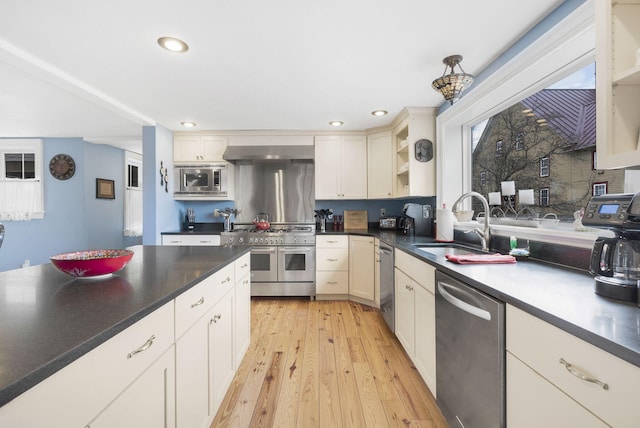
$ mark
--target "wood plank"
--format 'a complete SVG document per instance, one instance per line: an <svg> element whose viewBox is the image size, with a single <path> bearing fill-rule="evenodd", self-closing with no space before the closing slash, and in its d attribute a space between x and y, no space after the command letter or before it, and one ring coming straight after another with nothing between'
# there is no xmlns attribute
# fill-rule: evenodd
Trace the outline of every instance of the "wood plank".
<svg viewBox="0 0 640 428"><path fill-rule="evenodd" d="M331 317L332 316L330 303L324 302L319 302L319 330L318 334L319 368L319 392L320 426L342 426L342 413L335 357L334 342Z"/></svg>
<svg viewBox="0 0 640 428"><path fill-rule="evenodd" d="M384 426L388 426L386 415L376 387L374 377L367 362L354 362L353 366L360 398L361 407L364 419L364 426L369 427Z"/></svg>
<svg viewBox="0 0 640 428"><path fill-rule="evenodd" d="M249 427L269 427L274 426L273 421L274 421L280 387L282 383L284 357L282 352L274 352L270 360L271 362L266 372L254 410Z"/></svg>
<svg viewBox="0 0 640 428"><path fill-rule="evenodd" d="M320 427L319 402L319 350L318 346L319 336L320 312L317 301L313 301L308 304L308 316L306 326L306 336L303 357L303 363L301 371L302 384L297 417L298 426L305 427Z"/></svg>

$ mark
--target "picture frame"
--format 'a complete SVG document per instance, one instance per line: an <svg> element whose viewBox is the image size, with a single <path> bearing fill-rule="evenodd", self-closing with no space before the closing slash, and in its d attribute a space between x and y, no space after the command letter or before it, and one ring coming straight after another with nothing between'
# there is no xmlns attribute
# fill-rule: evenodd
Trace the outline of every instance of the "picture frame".
<svg viewBox="0 0 640 428"><path fill-rule="evenodd" d="M96 178L96 199L115 199L115 191L114 180L103 179L101 178Z"/></svg>

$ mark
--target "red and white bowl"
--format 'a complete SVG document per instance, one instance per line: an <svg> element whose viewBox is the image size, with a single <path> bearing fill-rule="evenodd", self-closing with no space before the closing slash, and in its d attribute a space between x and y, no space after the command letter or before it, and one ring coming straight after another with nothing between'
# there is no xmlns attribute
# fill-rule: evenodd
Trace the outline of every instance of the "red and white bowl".
<svg viewBox="0 0 640 428"><path fill-rule="evenodd" d="M107 276L124 268L134 255L133 251L121 249L122 250L94 250L82 251L59 254L51 257L50 259L55 268L61 272L77 278L94 278Z"/></svg>

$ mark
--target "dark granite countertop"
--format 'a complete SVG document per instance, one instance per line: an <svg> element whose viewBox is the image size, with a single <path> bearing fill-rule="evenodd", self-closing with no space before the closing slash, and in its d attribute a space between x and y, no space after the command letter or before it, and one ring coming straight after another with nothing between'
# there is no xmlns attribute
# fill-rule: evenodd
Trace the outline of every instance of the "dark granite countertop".
<svg viewBox="0 0 640 428"><path fill-rule="evenodd" d="M0 407L12 399L136 322L250 250L246 247L133 246L134 256L124 269L105 279L75 279L57 271L50 263L0 273Z"/></svg>
<svg viewBox="0 0 640 428"><path fill-rule="evenodd" d="M193 230L182 230L162 232L161 235L219 235L223 231L224 227L223 223L213 223L195 223Z"/></svg>
<svg viewBox="0 0 640 428"><path fill-rule="evenodd" d="M482 292L521 309L618 357L640 367L640 309L636 304L623 302L603 297L595 294L593 277L586 272L533 260L521 261L514 264L492 264L462 265L450 262L443 257L435 256L418 249L421 244L434 243L434 238L404 235L399 233L372 229L368 230L328 231L324 234L357 234L374 236L387 243L435 266L440 270L469 284Z"/></svg>

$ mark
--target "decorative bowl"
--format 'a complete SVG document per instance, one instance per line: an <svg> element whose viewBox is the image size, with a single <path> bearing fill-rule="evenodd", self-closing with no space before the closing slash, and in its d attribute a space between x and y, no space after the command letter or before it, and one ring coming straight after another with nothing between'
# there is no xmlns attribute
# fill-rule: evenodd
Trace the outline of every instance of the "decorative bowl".
<svg viewBox="0 0 640 428"><path fill-rule="evenodd" d="M474 211L472 210L461 210L459 211L454 211L453 213L458 221L459 222L469 222L473 219Z"/></svg>
<svg viewBox="0 0 640 428"><path fill-rule="evenodd" d="M127 250L89 250L87 251L82 251L59 254L51 257L50 259L55 268L61 272L77 278L91 278L104 277L122 269L130 261L133 256L133 251Z"/></svg>

